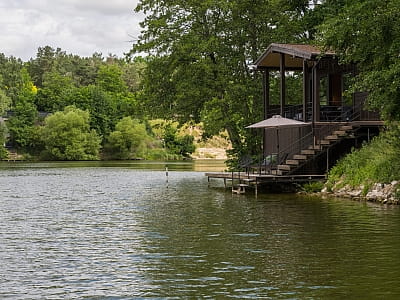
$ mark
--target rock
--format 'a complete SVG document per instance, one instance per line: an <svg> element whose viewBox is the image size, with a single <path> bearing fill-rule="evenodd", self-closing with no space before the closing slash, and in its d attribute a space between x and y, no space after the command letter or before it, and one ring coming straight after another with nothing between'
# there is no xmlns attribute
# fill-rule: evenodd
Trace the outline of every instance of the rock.
<svg viewBox="0 0 400 300"><path fill-rule="evenodd" d="M349 191L348 194L352 197L359 197L361 195L362 191L360 190L351 190L353 191Z"/></svg>
<svg viewBox="0 0 400 300"><path fill-rule="evenodd" d="M366 198L369 200L375 200L373 201L380 200L386 198L384 193L382 191L375 189L367 193Z"/></svg>

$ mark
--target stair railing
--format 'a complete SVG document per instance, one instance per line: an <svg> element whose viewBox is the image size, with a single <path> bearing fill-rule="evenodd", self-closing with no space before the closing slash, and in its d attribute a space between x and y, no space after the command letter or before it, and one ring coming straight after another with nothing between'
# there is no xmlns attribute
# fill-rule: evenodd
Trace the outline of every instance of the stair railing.
<svg viewBox="0 0 400 300"><path fill-rule="evenodd" d="M300 154L302 149L303 150L307 149L311 146L315 146L312 148L315 150L327 150L320 145L320 140L324 139L327 136L332 135L333 132L338 130L341 126L360 118L362 104L352 108L350 114L347 110L345 117L347 118L343 121L343 115L341 115L336 118L331 122L319 128L318 129L318 134L316 134L316 130L314 129L309 133L290 144L289 146L279 151L278 155L278 160L283 157L292 158L296 154ZM294 172L307 163L307 161L305 161L289 172L290 173ZM316 139L318 135L321 139ZM281 162L279 163L283 164L286 162ZM323 153L326 151L322 151Z"/></svg>

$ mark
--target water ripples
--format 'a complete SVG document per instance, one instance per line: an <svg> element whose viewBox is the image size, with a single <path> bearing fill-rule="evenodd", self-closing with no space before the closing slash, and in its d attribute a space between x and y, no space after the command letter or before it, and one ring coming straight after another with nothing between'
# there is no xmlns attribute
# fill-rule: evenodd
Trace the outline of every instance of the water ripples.
<svg viewBox="0 0 400 300"><path fill-rule="evenodd" d="M384 209L352 202L301 198L290 196L261 196L257 199L250 195L242 196L232 195L221 189L207 189L207 182L202 173L171 171L168 184L164 172L115 168L97 168L25 168L0 171L0 298L21 299L99 298L103 299L162 298L262 298L270 299L311 298L363 298L385 295L389 289L392 297L400 292L395 283L400 273L400 266L397 261L400 251L398 228L400 217L399 209ZM365 292L372 287L372 293Z"/></svg>

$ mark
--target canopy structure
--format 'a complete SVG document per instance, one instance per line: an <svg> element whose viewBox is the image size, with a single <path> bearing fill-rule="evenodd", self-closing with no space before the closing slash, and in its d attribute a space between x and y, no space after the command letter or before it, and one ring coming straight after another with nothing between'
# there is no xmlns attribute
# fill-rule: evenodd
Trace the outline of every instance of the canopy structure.
<svg viewBox="0 0 400 300"><path fill-rule="evenodd" d="M272 117L254 124L248 126L245 128L278 128L283 127L281 128L294 127L298 127L305 126L309 125L309 123L304 122L286 118L279 115L274 115Z"/></svg>
<svg viewBox="0 0 400 300"><path fill-rule="evenodd" d="M304 60L315 60L322 56L331 58L335 58L335 53L331 51L322 51L319 47L311 45L295 44L284 44L272 43L267 49L254 63L258 69L267 68L275 69L279 69L281 65L281 56L285 56L283 58L285 62L285 69L289 70L302 69Z"/></svg>

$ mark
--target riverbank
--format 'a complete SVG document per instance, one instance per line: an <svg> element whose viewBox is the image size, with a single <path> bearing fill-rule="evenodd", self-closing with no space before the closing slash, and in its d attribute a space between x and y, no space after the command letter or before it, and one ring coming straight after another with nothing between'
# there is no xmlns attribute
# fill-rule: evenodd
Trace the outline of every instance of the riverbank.
<svg viewBox="0 0 400 300"><path fill-rule="evenodd" d="M392 204L396 205L400 204L400 185L398 181L393 181L390 183L376 183L368 188L362 184L358 187L352 187L349 185L341 186L341 183L338 183L333 189L329 189L326 185L319 194L322 196L332 196L340 198L349 198L355 200L361 200L385 204Z"/></svg>
<svg viewBox="0 0 400 300"><path fill-rule="evenodd" d="M400 162L398 158L400 157L400 141L398 137L400 133L400 127L396 125L392 125L371 141L358 150L354 150L339 161L329 172L327 181L324 186L321 192L327 194L343 198L347 198L360 199L387 204L400 204Z"/></svg>

